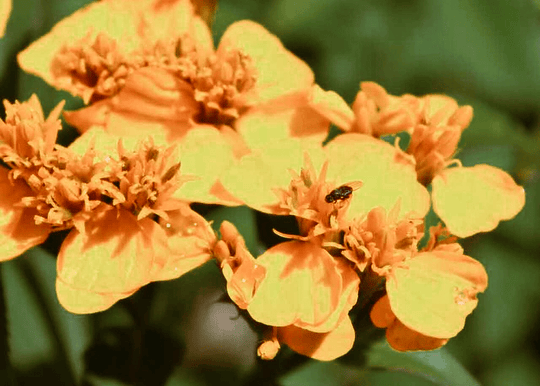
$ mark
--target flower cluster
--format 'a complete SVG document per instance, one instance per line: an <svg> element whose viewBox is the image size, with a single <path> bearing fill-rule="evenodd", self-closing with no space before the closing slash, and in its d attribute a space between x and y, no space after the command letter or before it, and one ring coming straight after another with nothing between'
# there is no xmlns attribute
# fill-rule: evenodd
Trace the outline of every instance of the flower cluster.
<svg viewBox="0 0 540 386"><path fill-rule="evenodd" d="M6 104L6 119L0 123L0 259L8 260L43 242L52 231L69 230L58 254L56 290L61 304L72 313L89 313L103 310L152 281L174 279L214 258L225 277L230 300L267 328L257 354L264 359L273 359L284 343L296 352L321 360L331 360L349 352L357 335L351 310L369 314L374 325L385 329L388 342L397 350L430 350L441 346L460 331L487 285L487 274L481 264L464 253L456 238L493 230L501 220L512 219L524 206L525 192L506 172L488 165L465 167L455 158L461 133L472 120L473 110L444 95L394 96L375 83L363 82L351 108L339 95L316 86L311 68L284 47L278 38L253 21L239 21L228 27L215 49L208 24L216 2L177 0L105 0L93 3L60 22L51 31L18 55L21 68L84 100L85 108L64 112L64 119L83 134L67 148L56 144L61 105L45 120L36 96L24 103ZM202 216L190 209L191 202L246 206L269 214L294 217L298 225L298 234L276 233L286 239L254 258L234 224L222 222L219 239ZM444 223L430 229L427 243L422 245L426 216L431 206ZM380 138L401 132L411 139L404 149L396 138L393 146ZM344 132L323 145L332 123Z"/></svg>

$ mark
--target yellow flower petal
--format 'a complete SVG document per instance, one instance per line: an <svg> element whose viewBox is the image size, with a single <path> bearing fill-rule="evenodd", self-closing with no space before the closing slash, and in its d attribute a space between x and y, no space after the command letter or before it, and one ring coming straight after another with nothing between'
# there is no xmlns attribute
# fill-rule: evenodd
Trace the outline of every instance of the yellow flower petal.
<svg viewBox="0 0 540 386"><path fill-rule="evenodd" d="M57 281L62 282L61 288L63 297L59 299L61 303L68 311L82 313L96 312L102 310L93 308L93 303L85 304L84 299L88 297L93 298L90 294L79 301L75 293L87 292L104 295L118 300L133 292L150 281L155 259L154 243L163 244L164 232L158 224L147 218L139 221L130 213L122 209L118 210L105 205L95 210L91 219L84 223L84 233L74 228L64 241L59 252L57 263ZM70 295L69 290L76 291Z"/></svg>
<svg viewBox="0 0 540 386"><path fill-rule="evenodd" d="M330 361L346 354L352 348L355 338L355 332L349 317L346 317L336 328L329 332L325 333L317 333L313 332L293 326L278 328L278 336L280 341L286 344L293 350L303 355L322 361Z"/></svg>
<svg viewBox="0 0 540 386"><path fill-rule="evenodd" d="M525 201L525 193L523 188L515 183L511 177L503 171L490 165L477 165L473 167L461 167L445 169L432 180L432 193L434 210L445 223L450 232L460 237L467 237L479 232L485 232L493 230L501 220L507 220L512 218L523 208Z"/></svg>
<svg viewBox="0 0 540 386"><path fill-rule="evenodd" d="M255 109L251 110L243 116L236 122L235 127L242 137L250 149L258 149L267 147L269 143L287 140L291 138L300 138L304 141L308 141L314 144L321 144L327 136L329 125L328 119L317 113L310 106L304 106L293 109L281 110L277 111L270 109Z"/></svg>
<svg viewBox="0 0 540 386"><path fill-rule="evenodd" d="M295 241L289 241L278 245L268 250L257 259L257 263L266 268L266 276L261 282L252 300L247 309L253 319L261 323L274 326L285 326L299 322L303 323L305 328L322 324L332 315L340 303L340 298L342 294L342 279L337 269L335 261L325 250L311 243ZM327 329L327 331L335 327L335 325Z"/></svg>
<svg viewBox="0 0 540 386"><path fill-rule="evenodd" d="M11 0L0 0L0 36L1 38L4 34L5 28L9 18L11 12L12 2Z"/></svg>
<svg viewBox="0 0 540 386"><path fill-rule="evenodd" d="M463 328L466 316L471 313L477 304L476 293L484 291L487 286L487 275L482 265L470 257L457 253L442 251L434 251L419 254L398 266L394 266L390 275L387 279L386 287L392 311L401 322L410 329L431 337L445 339L453 337Z"/></svg>
<svg viewBox="0 0 540 386"><path fill-rule="evenodd" d="M312 92L310 98L310 106L316 110L316 111L324 116L331 122L343 130L348 131L353 123L355 118L353 111L339 95L333 91L326 91L316 85L312 88Z"/></svg>
<svg viewBox="0 0 540 386"><path fill-rule="evenodd" d="M288 100L299 93L303 94L307 93L314 82L314 76L310 68L301 60L285 49L279 39L260 25L252 21L244 20L235 23L228 27L221 39L217 52L218 56L225 56L227 52L239 50L251 58L257 71L257 78L255 87L249 93L246 99L257 103L263 103L279 97Z"/></svg>
<svg viewBox="0 0 540 386"><path fill-rule="evenodd" d="M383 141L361 134L345 134L337 137L328 144L325 149L330 161L327 173L327 180L335 180L338 186L351 181L362 181L362 187L353 193L349 209L346 214L347 219L351 219L367 213L373 208L379 206L385 208L388 213L395 206L397 201L401 199L401 213L399 219L412 211L419 217L423 217L429 209L429 195L427 191L416 179L416 172L413 164L406 159L401 151Z"/></svg>
<svg viewBox="0 0 540 386"><path fill-rule="evenodd" d="M43 225L36 225L34 219L35 211L29 208L16 206L24 196L32 196L32 192L24 182L17 180L12 184L8 177L8 170L0 165L0 261L4 261L18 256L28 249L45 241L51 230L49 226Z"/></svg>
<svg viewBox="0 0 540 386"><path fill-rule="evenodd" d="M85 314L103 311L109 308L116 302L133 294L133 292L123 293L98 293L78 288L68 284L59 277L56 278L56 291L60 304L71 313L80 314Z"/></svg>
<svg viewBox="0 0 540 386"><path fill-rule="evenodd" d="M307 152L316 169L319 170L324 162L324 154L321 146L307 144L298 140L289 139L270 143L264 148L259 149L243 157L221 177L221 181L226 189L234 196L252 208L267 213L281 213L276 206L280 201L278 196L275 192L277 188L287 190L291 181L291 175L289 170L299 171L304 165L304 156ZM251 181L247 186L246 181Z"/></svg>

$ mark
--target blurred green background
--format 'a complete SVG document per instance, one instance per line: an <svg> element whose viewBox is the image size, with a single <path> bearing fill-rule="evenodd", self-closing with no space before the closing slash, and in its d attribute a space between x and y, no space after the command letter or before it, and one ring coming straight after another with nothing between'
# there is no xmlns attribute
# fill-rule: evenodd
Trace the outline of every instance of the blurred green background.
<svg viewBox="0 0 540 386"><path fill-rule="evenodd" d="M484 162L505 169L526 189L527 205L514 220L500 225L493 233L477 235L463 241L466 253L484 263L489 276L489 286L462 332L440 352L395 357L385 346L375 347L356 362L319 363L310 360L288 368L286 361L260 365L254 355L259 338L256 330L223 295L223 278L213 262L175 281L152 284L103 313L89 316L71 315L59 307L54 294L55 253L60 237L53 237L44 248L37 248L14 260L0 265L4 304L0 327L8 329L9 359L4 338L0 346L0 384L16 385L55 384L69 385L81 380L84 385L234 385L247 379L251 384L288 385L395 385L476 384L456 362L460 362L482 385L540 385L540 167L540 2L532 0L220 0L213 28L216 41L230 23L243 19L255 20L280 37L286 46L311 66L321 87L337 91L351 104L361 81L376 81L393 94L445 93L474 108L475 118L463 135L459 157L466 166ZM59 21L90 1L76 0L14 0L14 9L4 37L0 41L0 98L24 100L36 92L47 114L61 99L68 99L67 110L81 106L81 102L18 69L14 56ZM199 207L202 212L217 225L227 218L239 227L253 253L262 252L274 219L256 214L246 208ZM65 144L74 138L75 132L66 127L60 138ZM283 373L285 377L269 376L262 381L259 376L262 365L264 374ZM433 376L419 377L425 371Z"/></svg>

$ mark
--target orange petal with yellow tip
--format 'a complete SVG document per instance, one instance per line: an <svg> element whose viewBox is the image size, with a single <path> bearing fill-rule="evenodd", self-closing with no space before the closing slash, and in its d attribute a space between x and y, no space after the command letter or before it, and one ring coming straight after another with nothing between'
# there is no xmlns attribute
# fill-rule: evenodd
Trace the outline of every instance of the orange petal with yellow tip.
<svg viewBox="0 0 540 386"><path fill-rule="evenodd" d="M512 218L523 209L525 201L525 192L523 188L515 183L513 179L505 172L493 166L483 164L472 167L459 167L445 169L432 180L432 193L434 210L445 223L450 232L460 237L467 237L479 232L485 232L493 230L501 220L507 220Z"/></svg>
<svg viewBox="0 0 540 386"><path fill-rule="evenodd" d="M12 2L12 0L0 0L0 36L1 38L4 34L5 28L11 12Z"/></svg>
<svg viewBox="0 0 540 386"><path fill-rule="evenodd" d="M91 219L84 223L83 232L73 228L64 241L59 252L57 263L57 281L64 283L61 287L62 291L61 304L69 311L80 313L88 313L100 311L104 305L96 309L94 303L84 304L84 297L79 301L76 293L85 292L111 296L117 300L125 297L125 293L131 293L149 282L156 262L154 244L163 245L166 241L165 233L158 224L147 218L138 221L134 215L122 209L118 209L104 205L96 209ZM69 294L70 289L75 292Z"/></svg>
<svg viewBox="0 0 540 386"><path fill-rule="evenodd" d="M327 174L327 179L336 181L338 185L351 181L363 181L362 187L353 193L346 218L350 220L368 212L373 208L379 206L385 208L387 213L395 206L397 201L401 200L401 218L412 211L417 217L423 217L429 209L429 195L427 191L421 184L417 182L415 166L404 157L402 152L386 142L361 134L350 133L338 136L325 147L329 162Z"/></svg>
<svg viewBox="0 0 540 386"><path fill-rule="evenodd" d="M322 361L330 361L346 354L352 348L355 338L355 332L349 317L347 317L334 329L326 333L316 333L294 326L290 326L278 328L278 337L281 342L288 345L291 349L303 355Z"/></svg>
<svg viewBox="0 0 540 386"><path fill-rule="evenodd" d="M21 199L26 196L32 196L32 192L28 186L20 180L15 180L12 184L8 177L8 170L0 165L0 261L8 260L18 256L28 249L45 241L51 231L51 227L44 225L36 225L34 220L35 210L18 206L14 206L20 203Z"/></svg>
<svg viewBox="0 0 540 386"><path fill-rule="evenodd" d="M86 37L92 42L101 33L118 42L117 46L123 55L127 56L150 42L152 44L159 39L169 39L175 36L179 37L188 31L193 16L193 12L190 2L186 0L171 3L166 7L154 7L154 0L117 0L95 2L57 23L49 33L33 43L18 55L18 61L23 70L43 78L46 82L54 86L79 95L77 88L73 87L72 80L64 78L55 78L51 70L53 59L59 50L64 46Z"/></svg>
<svg viewBox="0 0 540 386"><path fill-rule="evenodd" d="M249 56L256 70L256 83L254 88L248 92L245 99L255 104L263 103L284 96L289 102L295 94L306 94L314 81L314 74L305 62L294 55L284 47L278 38L269 32L261 25L251 21L244 20L231 24L224 33L221 39L217 52L218 57L232 51L239 51Z"/></svg>
<svg viewBox="0 0 540 386"><path fill-rule="evenodd" d="M321 325L333 314L340 303L340 299L342 295L342 279L336 266L335 260L323 249L311 243L296 241L289 241L277 245L268 250L257 259L257 263L266 269L266 276L261 282L252 300L247 309L253 319L261 323L274 326L285 326L299 322L303 323L305 327Z"/></svg>
<svg viewBox="0 0 540 386"><path fill-rule="evenodd" d="M484 291L487 286L487 273L480 263L468 256L446 251L434 251L419 254L399 265L395 266L387 278L386 287L392 311L403 324L411 329L427 336L444 339L453 337L463 328L466 316L472 312L477 304L476 293Z"/></svg>

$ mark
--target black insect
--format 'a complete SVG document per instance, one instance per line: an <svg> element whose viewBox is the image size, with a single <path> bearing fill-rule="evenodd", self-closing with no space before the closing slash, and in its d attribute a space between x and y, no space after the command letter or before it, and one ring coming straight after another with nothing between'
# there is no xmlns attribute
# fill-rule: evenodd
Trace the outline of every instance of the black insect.
<svg viewBox="0 0 540 386"><path fill-rule="evenodd" d="M336 202L348 199L352 195L353 191L361 187L362 183L358 181L347 184L340 186L329 193L325 197L325 201L328 203L336 203Z"/></svg>

